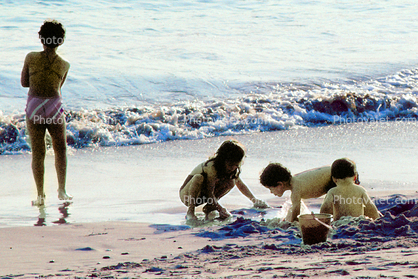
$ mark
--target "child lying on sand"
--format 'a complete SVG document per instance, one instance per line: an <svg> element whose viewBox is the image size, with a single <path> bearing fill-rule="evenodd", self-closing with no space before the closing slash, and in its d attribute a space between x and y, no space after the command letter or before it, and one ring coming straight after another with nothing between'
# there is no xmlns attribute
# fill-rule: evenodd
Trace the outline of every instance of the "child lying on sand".
<svg viewBox="0 0 418 279"><path fill-rule="evenodd" d="M206 204L203 209L207 219L210 212L217 210L221 219L229 218L230 213L217 202L225 195L236 185L241 192L243 194L254 203L254 207L265 208L269 206L261 200L256 199L249 189L239 177L241 164L245 154L243 146L238 142L234 140L226 140L218 149L215 156L197 166L187 177L180 189L180 199L188 208L186 219L190 220L197 219L195 212L195 207L201 205Z"/></svg>
<svg viewBox="0 0 418 279"><path fill-rule="evenodd" d="M332 178L338 187L329 190L321 207L320 212L323 213L332 213L334 222L344 216L350 216L357 217L364 215L373 219L380 217L380 214L375 205L371 200L364 188L354 183L357 173L355 163L348 159L343 158L337 160L332 164L331 171Z"/></svg>
<svg viewBox="0 0 418 279"><path fill-rule="evenodd" d="M322 167L306 171L292 176L289 170L278 163L270 163L263 171L260 177L260 183L271 191L270 192L276 196L281 197L285 191L290 190L291 192L291 198L292 206L288 212L285 220L291 222L295 221L300 213L301 199L317 198L327 193L328 190L336 186L331 177L331 167L329 166Z"/></svg>

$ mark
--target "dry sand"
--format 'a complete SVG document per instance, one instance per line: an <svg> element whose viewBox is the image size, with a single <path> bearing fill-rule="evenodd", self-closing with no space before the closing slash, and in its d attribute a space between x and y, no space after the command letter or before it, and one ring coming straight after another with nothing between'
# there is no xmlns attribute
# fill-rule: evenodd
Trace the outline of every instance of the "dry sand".
<svg viewBox="0 0 418 279"><path fill-rule="evenodd" d="M0 236L1 242L0 267L1 275L15 274L14 275L24 274L28 276L58 274L74 275L81 274L87 275L90 271L121 262L134 261L140 262L144 259L151 259L163 256L171 257L185 251L193 251L209 243L209 240L197 237L189 237L192 230L185 232L170 232L162 234L154 234L155 229L150 227L149 224L128 222L105 222L101 223L69 224L56 226L5 228L0 229Z"/></svg>

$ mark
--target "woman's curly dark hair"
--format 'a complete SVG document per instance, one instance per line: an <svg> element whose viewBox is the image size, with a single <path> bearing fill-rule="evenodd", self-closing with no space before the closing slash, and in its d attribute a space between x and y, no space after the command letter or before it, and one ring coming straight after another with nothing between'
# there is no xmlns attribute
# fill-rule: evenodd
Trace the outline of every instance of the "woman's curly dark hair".
<svg viewBox="0 0 418 279"><path fill-rule="evenodd" d="M219 178L229 177L232 175L225 172L225 162L238 163L242 161L245 155L245 150L242 144L235 140L225 140L218 149L214 157L209 160L214 162L214 167L216 171ZM240 175L239 174L240 170L238 168L236 176Z"/></svg>
<svg viewBox="0 0 418 279"><path fill-rule="evenodd" d="M260 176L260 183L267 188L276 186L278 182L289 182L292 177L291 173L287 168L283 166L279 163L270 163L262 172Z"/></svg>
<svg viewBox="0 0 418 279"><path fill-rule="evenodd" d="M55 20L46 20L40 28L40 30L38 33L42 43L44 45L51 48L55 48L62 44L63 44L65 36L65 29L62 24L59 21Z"/></svg>

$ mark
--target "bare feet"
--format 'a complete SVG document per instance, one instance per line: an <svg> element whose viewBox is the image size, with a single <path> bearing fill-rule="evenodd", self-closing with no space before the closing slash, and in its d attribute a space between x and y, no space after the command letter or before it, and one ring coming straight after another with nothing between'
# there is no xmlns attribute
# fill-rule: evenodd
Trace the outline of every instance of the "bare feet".
<svg viewBox="0 0 418 279"><path fill-rule="evenodd" d="M197 216L194 214L188 213L186 216L186 220L188 221L193 220L198 220Z"/></svg>
<svg viewBox="0 0 418 279"><path fill-rule="evenodd" d="M45 195L43 196L38 196L36 200L32 201L32 206L43 206L45 203Z"/></svg>
<svg viewBox="0 0 418 279"><path fill-rule="evenodd" d="M231 213L227 212L229 211L225 209L223 209L219 211L219 219L224 220L232 216Z"/></svg>
<svg viewBox="0 0 418 279"><path fill-rule="evenodd" d="M73 198L72 196L67 194L65 190L58 190L58 198L61 200L72 200Z"/></svg>

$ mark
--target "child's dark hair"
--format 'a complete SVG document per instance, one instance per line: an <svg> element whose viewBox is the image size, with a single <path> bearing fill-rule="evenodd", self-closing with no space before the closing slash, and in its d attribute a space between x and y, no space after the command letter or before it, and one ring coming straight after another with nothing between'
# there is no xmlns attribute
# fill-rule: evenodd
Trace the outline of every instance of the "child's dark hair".
<svg viewBox="0 0 418 279"><path fill-rule="evenodd" d="M355 163L352 161L346 158L342 158L334 161L331 167L331 176L334 178L339 179L343 179L349 177L353 177L357 174L356 167Z"/></svg>
<svg viewBox="0 0 418 279"><path fill-rule="evenodd" d="M38 33L42 43L44 45L51 48L55 48L62 44L63 44L65 36L65 29L62 24L56 20L46 20L40 28L40 30Z"/></svg>
<svg viewBox="0 0 418 279"><path fill-rule="evenodd" d="M268 188L277 186L278 181L279 182L289 182L292 177L291 173L287 168L283 166L279 163L270 163L262 172L260 176L260 183L264 186Z"/></svg>
<svg viewBox="0 0 418 279"><path fill-rule="evenodd" d="M214 157L209 160L214 160L214 167L217 173L218 177L222 178L223 177L229 177L231 174L226 173L225 166L225 162L228 161L232 163L236 163L241 162L245 155L245 150L242 144L235 140L225 140L218 149ZM238 172L239 175L239 169Z"/></svg>

